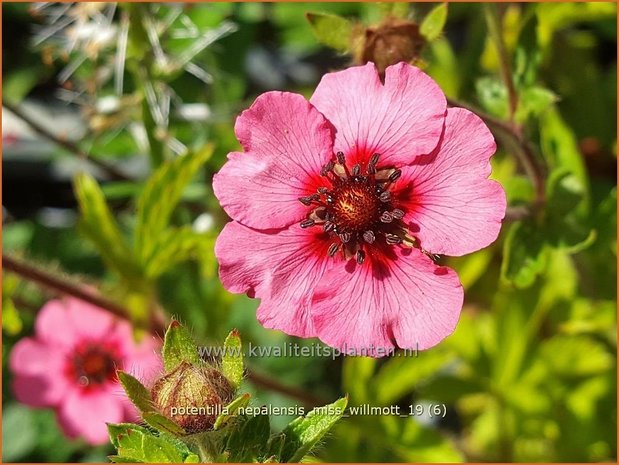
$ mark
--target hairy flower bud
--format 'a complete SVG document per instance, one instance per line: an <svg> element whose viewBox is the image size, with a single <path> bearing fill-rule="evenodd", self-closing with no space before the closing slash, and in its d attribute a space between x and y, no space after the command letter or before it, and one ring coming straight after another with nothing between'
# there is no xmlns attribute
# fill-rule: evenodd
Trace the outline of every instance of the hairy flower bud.
<svg viewBox="0 0 619 465"><path fill-rule="evenodd" d="M154 385L151 392L151 398L157 410L180 426L189 434L204 432L212 429L216 419L222 412L224 407L233 399L234 389L230 383L218 369L206 364L198 366L182 361L174 370L160 378Z"/></svg>
<svg viewBox="0 0 619 465"><path fill-rule="evenodd" d="M365 30L362 46L358 48L355 54L355 62L359 64L374 62L382 75L387 67L402 61L412 64L416 64L426 40L419 34L419 27L415 22L393 18L388 18L377 26L369 27Z"/></svg>

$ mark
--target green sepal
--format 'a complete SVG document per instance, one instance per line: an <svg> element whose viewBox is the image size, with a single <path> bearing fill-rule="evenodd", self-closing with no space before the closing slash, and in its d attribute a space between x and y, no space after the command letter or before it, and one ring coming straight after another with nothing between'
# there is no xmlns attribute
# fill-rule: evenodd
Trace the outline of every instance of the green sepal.
<svg viewBox="0 0 619 465"><path fill-rule="evenodd" d="M128 397L137 409L142 413L152 411L153 409L150 393L148 390L141 382L131 375L122 371L118 371L117 374L123 388Z"/></svg>
<svg viewBox="0 0 619 465"><path fill-rule="evenodd" d="M181 325L178 321L173 320L166 331L162 353L163 361L166 372L171 372L184 361L194 365L200 364L202 360L199 355L196 343L187 329Z"/></svg>
<svg viewBox="0 0 619 465"><path fill-rule="evenodd" d="M241 339L238 331L234 329L228 335L224 343L224 353L222 358L221 367L222 372L235 389L238 389L243 378L243 359Z"/></svg>
<svg viewBox="0 0 619 465"><path fill-rule="evenodd" d="M222 413L218 416L213 426L213 430L218 430L225 426L238 412L238 410L247 406L251 397L249 393L245 393L232 401L224 408Z"/></svg>

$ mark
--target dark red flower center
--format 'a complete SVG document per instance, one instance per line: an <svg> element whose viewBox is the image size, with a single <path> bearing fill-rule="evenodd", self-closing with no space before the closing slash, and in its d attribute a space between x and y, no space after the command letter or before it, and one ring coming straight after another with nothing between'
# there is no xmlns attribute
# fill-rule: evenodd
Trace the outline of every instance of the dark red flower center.
<svg viewBox="0 0 619 465"><path fill-rule="evenodd" d="M86 343L77 347L72 357L68 368L71 375L77 380L79 384L85 387L102 384L108 381L113 381L116 377L116 370L121 368L119 358L112 347L108 347L102 344L92 343Z"/></svg>
<svg viewBox="0 0 619 465"><path fill-rule="evenodd" d="M404 244L413 247L417 242L409 233L407 228L401 220L405 213L401 208L395 208L391 192L393 185L402 174L398 168L388 167L378 168L379 155L375 154L371 157L364 172L358 164L348 168L343 152L338 152L335 158L327 163L322 169L320 174L327 180L327 185L319 187L316 193L299 199L305 205L312 208L307 217L300 225L304 228L319 226L333 239L327 253L334 257L340 251L346 259L354 257L360 265L364 262L369 247L381 244L391 245Z"/></svg>

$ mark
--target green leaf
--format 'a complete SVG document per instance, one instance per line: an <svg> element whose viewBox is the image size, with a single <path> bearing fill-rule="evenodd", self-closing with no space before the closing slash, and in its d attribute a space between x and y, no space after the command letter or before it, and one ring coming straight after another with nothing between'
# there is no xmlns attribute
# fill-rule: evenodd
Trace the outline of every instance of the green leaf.
<svg viewBox="0 0 619 465"><path fill-rule="evenodd" d="M341 52L346 52L350 50L353 33L353 25L349 20L333 14L313 12L307 12L306 17L310 24L314 34L319 41L324 44Z"/></svg>
<svg viewBox="0 0 619 465"><path fill-rule="evenodd" d="M111 269L130 280L134 280L140 273L133 259L133 255L126 243L98 184L92 176L83 173L76 176L74 183L74 188L81 214L79 226L80 230L97 248L103 259Z"/></svg>
<svg viewBox="0 0 619 465"><path fill-rule="evenodd" d="M497 117L505 119L509 113L509 105L507 88L505 86L500 80L494 77L482 77L476 81L476 90L479 101L484 109L491 114Z"/></svg>
<svg viewBox="0 0 619 465"><path fill-rule="evenodd" d="M109 458L114 462L119 463L133 463L137 462L148 463L177 463L182 462L193 455L186 445L179 441L162 436L157 436L148 430L137 425L129 424L108 424L108 429L112 443L118 449L118 454Z"/></svg>
<svg viewBox="0 0 619 465"><path fill-rule="evenodd" d="M270 423L268 415L259 414L248 419L239 427L234 430L229 436L226 448L230 452L229 462L236 462L245 463L259 461L267 455L267 445L270 435Z"/></svg>
<svg viewBox="0 0 619 465"><path fill-rule="evenodd" d="M198 171L211 156L213 152L213 146L209 144L199 151L191 152L166 162L155 171L146 184L137 202L137 221L134 236L136 254L142 264L146 263L161 235L167 227L172 213L178 203L185 188Z"/></svg>
<svg viewBox="0 0 619 465"><path fill-rule="evenodd" d="M345 411L348 401L346 397L340 399L333 403L322 407L315 408L304 417L300 417L292 421L283 431L285 438L281 453L281 462L299 462L316 444L337 422L341 418Z"/></svg>
<svg viewBox="0 0 619 465"><path fill-rule="evenodd" d="M542 232L532 219L528 219L513 224L507 233L503 249L503 261L501 265L501 276L503 280L519 288L526 288L533 284L536 278L545 268L547 261L547 251L544 238Z"/></svg>
<svg viewBox="0 0 619 465"><path fill-rule="evenodd" d="M195 342L188 330L177 321L173 320L166 332L162 352L164 367L167 372L171 372L184 361L193 364L198 364L202 362Z"/></svg>
<svg viewBox="0 0 619 465"><path fill-rule="evenodd" d="M150 256L144 260L144 272L147 278L154 279L158 277L177 263L190 259L198 258L206 274L215 269L214 242L213 237L195 232L190 226L178 228L171 228L161 233L158 240L154 243Z"/></svg>
<svg viewBox="0 0 619 465"><path fill-rule="evenodd" d="M614 356L606 349L605 345L588 336L575 336L559 335L551 338L544 342L540 351L543 359L551 371L557 375L568 378L586 377L604 373L613 368L614 362Z"/></svg>
<svg viewBox="0 0 619 465"><path fill-rule="evenodd" d="M242 345L239 333L235 328L228 335L224 343L224 352L221 363L221 369L224 376L228 379L235 389L239 387L243 377L243 362Z"/></svg>
<svg viewBox="0 0 619 465"><path fill-rule="evenodd" d="M428 41L432 41L438 38L441 34L447 19L448 7L447 3L441 3L441 4L433 8L425 17L421 23L420 30L421 35Z"/></svg>
<svg viewBox="0 0 619 465"><path fill-rule="evenodd" d="M120 438L124 435L128 435L130 430L140 431L145 434L150 434L150 431L147 429L138 425L131 423L121 423L119 424L107 423L108 433L109 433L111 442L115 447L119 447L120 442Z"/></svg>
<svg viewBox="0 0 619 465"><path fill-rule="evenodd" d="M153 410L150 393L146 387L141 384L139 380L127 373L120 370L117 374L125 392L130 400L141 413L148 412Z"/></svg>
<svg viewBox="0 0 619 465"><path fill-rule="evenodd" d="M518 122L526 122L529 118L539 116L544 111L548 109L553 103L557 102L558 98L556 94L549 90L539 86L532 86L526 88L519 93L519 101L515 117Z"/></svg>
<svg viewBox="0 0 619 465"><path fill-rule="evenodd" d="M225 407L223 412L218 416L213 426L213 430L218 430L225 426L231 419L235 417L240 409L246 407L248 404L251 396L247 392L235 399L231 402Z"/></svg>

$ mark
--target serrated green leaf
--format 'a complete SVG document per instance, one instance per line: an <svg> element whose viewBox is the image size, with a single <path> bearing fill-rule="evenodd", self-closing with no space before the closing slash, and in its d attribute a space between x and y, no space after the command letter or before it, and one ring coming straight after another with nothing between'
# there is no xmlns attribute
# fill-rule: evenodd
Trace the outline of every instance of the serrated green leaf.
<svg viewBox="0 0 619 465"><path fill-rule="evenodd" d="M237 427L229 436L226 448L229 453L229 462L239 462L243 463L259 461L268 453L266 448L270 435L270 423L268 415L261 414L248 418L242 425Z"/></svg>
<svg viewBox="0 0 619 465"><path fill-rule="evenodd" d="M142 440L142 448L145 461L151 463L175 463L184 462L186 454L184 454L178 449L177 445L170 442L162 438L144 434Z"/></svg>
<svg viewBox="0 0 619 465"><path fill-rule="evenodd" d="M188 330L177 321L172 321L166 332L162 352L164 367L167 372L171 372L184 361L193 364L198 364L202 362L195 342Z"/></svg>
<svg viewBox="0 0 619 465"><path fill-rule="evenodd" d="M353 31L353 25L349 20L333 14L313 12L307 12L306 17L309 22L313 32L317 39L322 43L341 52L346 52L350 50Z"/></svg>
<svg viewBox="0 0 619 465"><path fill-rule="evenodd" d="M231 419L235 417L240 409L246 407L248 404L251 396L247 392L232 401L225 407L223 412L218 416L213 426L213 430L218 430L225 426Z"/></svg>
<svg viewBox="0 0 619 465"><path fill-rule="evenodd" d="M111 442L115 447L119 447L119 441L118 437L122 435L127 435L129 430L135 430L147 434L151 433L147 429L138 425L131 423L122 423L118 424L108 423L107 427Z"/></svg>
<svg viewBox="0 0 619 465"><path fill-rule="evenodd" d="M171 228L161 233L158 240L154 243L150 256L144 260L144 272L147 278L154 279L158 277L177 263L190 259L199 259L205 272L212 274L215 267L216 260L214 254L214 238L194 231L190 226L178 228Z"/></svg>
<svg viewBox="0 0 619 465"><path fill-rule="evenodd" d="M165 163L157 169L149 179L137 201L137 217L134 238L136 254L141 264L145 264L146 260L152 255L154 247L162 234L168 226L171 214L178 203L185 188L201 167L211 157L214 147L209 144L202 149L194 152L190 152Z"/></svg>
<svg viewBox="0 0 619 465"><path fill-rule="evenodd" d="M76 176L73 184L81 215L79 226L80 231L94 244L108 266L122 276L130 280L135 279L141 275L131 253L109 208L98 184L92 176L83 173Z"/></svg>
<svg viewBox="0 0 619 465"><path fill-rule="evenodd" d="M152 411L153 409L150 393L147 388L140 383L141 382L131 375L125 372L119 371L118 373L118 377L128 397L138 410L142 413Z"/></svg>
<svg viewBox="0 0 619 465"><path fill-rule="evenodd" d="M446 23L448 11L448 7L447 3L441 3L441 4L433 8L424 18L420 26L420 34L428 41L433 41L439 37Z"/></svg>
<svg viewBox="0 0 619 465"><path fill-rule="evenodd" d="M285 441L282 448L281 457L281 462L299 462L316 444L337 422L341 418L345 411L348 401L346 397L340 399L333 403L322 407L315 408L304 417L300 417L292 421L282 432L285 437Z"/></svg>
<svg viewBox="0 0 619 465"><path fill-rule="evenodd" d="M230 332L224 343L224 352L221 363L221 368L222 372L235 389L239 387L243 377L243 360L242 345L239 333L236 329Z"/></svg>

